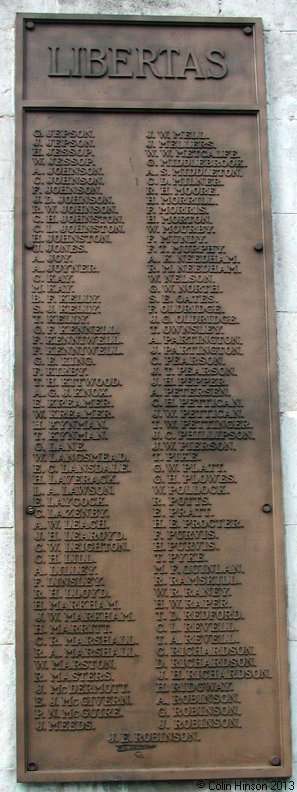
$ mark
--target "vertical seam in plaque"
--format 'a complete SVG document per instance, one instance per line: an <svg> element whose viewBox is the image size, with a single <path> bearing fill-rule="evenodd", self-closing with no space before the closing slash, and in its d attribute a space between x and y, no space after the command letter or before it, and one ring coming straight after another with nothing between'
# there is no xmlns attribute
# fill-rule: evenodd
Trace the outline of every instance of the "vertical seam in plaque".
<svg viewBox="0 0 297 792"><path fill-rule="evenodd" d="M254 53L254 57L253 61L254 65L254 71L255 87L256 101L259 105L259 95L258 78L258 74L257 47L257 39L260 32L258 29L257 23L253 28L254 32L254 35L252 35L253 49ZM261 194L262 196L262 191Z"/></svg>
<svg viewBox="0 0 297 792"><path fill-rule="evenodd" d="M27 648L28 644L27 629L28 610L27 605L28 590L27 585L27 576L25 572L27 565L28 550L27 545L27 516L25 516L25 503L27 496L27 467L25 463L26 456L27 440L26 423L24 419L23 424L23 436L22 440L23 452L22 468L23 470L23 512L21 517L23 526L23 554L24 576L24 647L24 680L25 684L24 689L25 718L24 731L24 755L25 771L27 765L29 720L29 716L27 704L28 678L28 661ZM26 290L26 282L25 249L24 245L26 238L26 179L25 164L26 158L24 154L27 137L27 112L22 107L22 162L21 175L22 197L22 244L21 248L22 262L22 353L23 367L22 371L23 407L24 416L26 412L27 393L25 385L26 377L26 368L24 364L24 351L26 347L25 339L26 319L26 302L25 298Z"/></svg>
<svg viewBox="0 0 297 792"><path fill-rule="evenodd" d="M15 238L15 288L18 287L17 318L17 355L19 370L17 396L17 410L19 438L15 435L17 454L17 471L20 479L20 489L17 498L17 525L18 571L21 580L22 590L18 591L19 603L17 610L17 624L22 634L19 645L18 658L18 689L21 700L18 704L17 713L18 721L21 713L22 727L19 731L18 750L18 761L24 762L26 751L26 718L25 695L25 633L24 629L25 619L24 547L23 510L24 481L23 470L23 422L22 418L23 390L22 350L23 344L23 224L22 220L23 208L23 184L22 180L23 158L23 136L24 116L23 105L24 59L24 27L23 18L19 17L17 21L17 34L20 41L20 53L17 52L17 99L16 116L19 127L16 132L19 147L16 172L17 184L16 196L17 200L17 227L20 237L19 241Z"/></svg>
<svg viewBox="0 0 297 792"><path fill-rule="evenodd" d="M25 19L23 15L22 22L22 39L23 43L22 54L22 102L26 100L27 96L27 92L26 67L27 62L26 53L26 32Z"/></svg>

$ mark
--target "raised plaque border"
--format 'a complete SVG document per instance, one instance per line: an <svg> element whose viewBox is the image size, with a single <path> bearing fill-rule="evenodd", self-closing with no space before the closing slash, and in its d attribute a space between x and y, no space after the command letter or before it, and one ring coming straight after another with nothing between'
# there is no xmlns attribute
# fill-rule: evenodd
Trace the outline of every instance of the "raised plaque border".
<svg viewBox="0 0 297 792"><path fill-rule="evenodd" d="M276 343L274 312L272 235L266 126L266 105L262 23L260 18L242 18L158 16L110 16L74 14L27 14L17 14L16 63L16 225L15 242L16 386L15 392L16 434L15 454L16 462L16 579L17 613L17 684L18 780L25 782L69 782L179 780L192 779L267 777L285 777L291 774L287 637L286 626L286 601L284 581L284 553L281 481L281 469L277 388ZM145 111L181 113L185 111L194 113L257 114L261 160L261 168L264 233L265 239L268 366L270 377L270 420L274 467L273 495L274 501L275 587L276 591L280 704L280 729L282 737L282 763L278 766L218 766L181 769L108 771L70 770L28 771L26 749L26 690L25 681L26 613L25 590L26 564L26 537L23 531L24 502L23 497L23 483L26 472L23 466L23 327L22 260L25 239L23 189L24 113L44 109L59 110L130 112ZM206 103L191 104L184 102L169 104L154 103L148 107L142 103L125 104L121 103L48 102L43 100L27 101L23 99L23 84L26 67L25 36L25 23L30 21L47 24L69 22L73 23L156 26L206 26L236 28L252 25L254 32L254 52L257 80L258 104L221 104L217 106Z"/></svg>

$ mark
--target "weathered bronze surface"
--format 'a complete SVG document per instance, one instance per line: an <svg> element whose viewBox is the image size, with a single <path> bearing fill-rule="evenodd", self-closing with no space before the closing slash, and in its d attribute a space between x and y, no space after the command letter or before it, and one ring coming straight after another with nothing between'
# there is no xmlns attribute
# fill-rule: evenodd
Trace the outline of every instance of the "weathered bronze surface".
<svg viewBox="0 0 297 792"><path fill-rule="evenodd" d="M18 18L18 95L16 281L17 307L17 491L19 780L30 781L136 780L260 776L283 776L290 773L285 612L273 308L271 238L265 130L265 105L261 29L259 20L108 19L25 15Z"/></svg>

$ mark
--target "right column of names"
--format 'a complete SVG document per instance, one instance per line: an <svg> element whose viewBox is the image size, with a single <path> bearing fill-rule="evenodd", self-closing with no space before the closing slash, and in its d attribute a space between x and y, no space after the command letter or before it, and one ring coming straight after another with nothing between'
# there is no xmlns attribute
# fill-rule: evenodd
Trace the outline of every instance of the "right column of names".
<svg viewBox="0 0 297 792"><path fill-rule="evenodd" d="M229 252L217 237L211 209L219 203L227 178L245 178L245 164L237 152L220 150L203 132L174 130L149 131L146 138L147 170L147 224L151 370L154 542L154 591L156 622L156 702L160 729L180 734L183 741L199 740L199 729L242 728L240 680L270 678L270 670L258 667L255 648L242 642L244 614L236 605L236 593L244 578L244 564L233 561L223 553L225 531L244 531L245 527L236 515L217 517L217 496L230 496L238 481L222 462L223 454L236 452L240 443L254 443L254 430L246 417L242 398L232 395L230 384L236 376L236 359L244 353L238 318L227 313L223 306L223 289L230 276L241 277L240 263L233 251Z"/></svg>

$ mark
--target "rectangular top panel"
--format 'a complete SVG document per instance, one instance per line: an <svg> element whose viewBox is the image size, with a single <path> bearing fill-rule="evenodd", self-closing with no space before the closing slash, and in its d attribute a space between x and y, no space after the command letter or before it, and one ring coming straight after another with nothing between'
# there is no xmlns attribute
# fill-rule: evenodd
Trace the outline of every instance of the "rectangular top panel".
<svg viewBox="0 0 297 792"><path fill-rule="evenodd" d="M101 18L88 20L75 17L65 20L59 16L47 17L37 15L33 18L21 17L21 22L24 26L26 79L24 98L32 102L40 100L51 102L131 103L140 102L144 106L153 102L170 103L179 102L221 104L255 104L257 100L257 87L253 29L261 25L260 20L243 20L225 25L211 19L202 24L188 19L182 25L177 22L125 18L121 21Z"/></svg>

